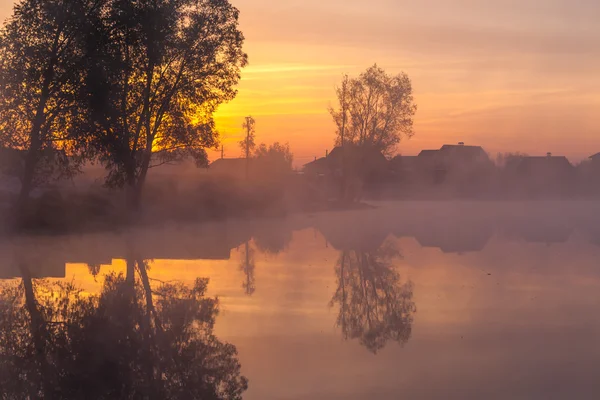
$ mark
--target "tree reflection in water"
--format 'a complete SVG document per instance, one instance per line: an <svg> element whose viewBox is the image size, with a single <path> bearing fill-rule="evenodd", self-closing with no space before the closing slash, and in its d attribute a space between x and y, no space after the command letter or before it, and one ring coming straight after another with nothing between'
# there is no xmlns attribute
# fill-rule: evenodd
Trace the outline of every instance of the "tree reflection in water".
<svg viewBox="0 0 600 400"><path fill-rule="evenodd" d="M218 313L218 300L205 297L208 279L198 279L192 287L179 284L150 285L145 262L128 260L126 276L111 274L106 277L100 295L88 295L70 283L53 283L45 281L33 281L26 268L22 268L22 280L17 284L5 285L0 291L0 382L3 398L10 399L66 398L72 399L240 399L247 386L247 379L241 375L236 349L233 345L220 342L213 332L215 318Z"/></svg>
<svg viewBox="0 0 600 400"><path fill-rule="evenodd" d="M242 286L247 296L252 296L256 290L255 275L255 251L250 245L249 241L246 241L244 245L244 249L242 254L240 264L240 269L244 274L244 280Z"/></svg>
<svg viewBox="0 0 600 400"><path fill-rule="evenodd" d="M340 328L345 339L350 340L358 339L361 344L374 353L384 348L389 340L395 341L403 345L409 340L416 306L413 300L413 285L410 281L403 283L397 270L392 264L393 260L401 255L391 242L387 242L375 252L368 252L356 250L350 250L341 251L336 267L338 287L330 303L332 307L338 304L339 312L336 324Z"/></svg>

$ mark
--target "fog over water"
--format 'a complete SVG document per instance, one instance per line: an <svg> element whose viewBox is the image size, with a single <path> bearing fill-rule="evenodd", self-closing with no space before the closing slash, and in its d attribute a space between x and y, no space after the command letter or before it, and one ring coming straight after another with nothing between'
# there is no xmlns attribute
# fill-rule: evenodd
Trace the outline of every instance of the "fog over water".
<svg viewBox="0 0 600 400"><path fill-rule="evenodd" d="M371 210L301 215L280 219L251 220L200 225L176 225L114 233L61 237L13 237L2 242L0 274L6 287L16 283L26 265L36 285L58 281L72 282L90 296L106 290L103 278L114 273L128 275L131 260L138 260L139 276L155 290L162 284L179 282L192 287L197 278L209 278L207 297L218 296L221 306L213 331L218 340L236 346L242 374L250 381L244 399L307 399L417 398L432 399L526 398L530 399L595 398L600 390L594 367L599 363L600 250L599 205L592 202L392 202L376 204Z"/></svg>

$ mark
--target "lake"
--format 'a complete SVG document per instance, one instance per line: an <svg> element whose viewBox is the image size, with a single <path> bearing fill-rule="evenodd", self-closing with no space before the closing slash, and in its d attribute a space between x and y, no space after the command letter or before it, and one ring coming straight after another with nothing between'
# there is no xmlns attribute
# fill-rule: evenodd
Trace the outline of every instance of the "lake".
<svg viewBox="0 0 600 400"><path fill-rule="evenodd" d="M22 381L44 380L43 365L58 367L74 349L75 333L63 336L60 326L86 326L99 318L96 310L103 309L103 321L115 321L110 304L120 297L107 297L107 275L119 284L139 279L140 317L130 328L141 333L136 346L152 348L147 356L162 360L139 375L150 381L182 381L187 366L198 360L186 358L187 343L163 353L160 346L170 346L199 326L197 321L181 329L182 322L193 312L202 315L202 307L183 307L180 299L219 298L219 310L212 333L219 342L235 346L242 374L249 381L244 399L599 399L600 383L597 373L600 357L600 204L593 202L383 202L368 210L290 216L283 219L236 221L198 225L170 225L106 234L92 234L62 237L14 237L0 242L0 274L4 287L2 331L22 329L32 342L23 344L0 335L1 369L17 374ZM59 281L80 289L81 300L102 295L107 298L69 313L49 312L57 293L46 289ZM81 364L67 364L52 384L76 385ZM127 344L104 344L122 331L112 330L91 341L109 352L127 351ZM46 387L41 383L33 389L24 384L11 386L12 393L40 393ZM181 385L161 392L164 397L189 398ZM205 293L184 291L197 283L197 278L209 278ZM30 348L54 349L31 365L25 362L37 353ZM30 306L37 304L41 322L37 331L31 328L35 321ZM81 379L117 382L119 377L86 377ZM33 283L33 302L27 297L26 277ZM40 329L54 339L34 342ZM81 357L86 368L98 355ZM178 287L177 302L165 300L175 292ZM95 330L80 330L78 334L87 337ZM226 351L220 349L210 355L216 359ZM22 292L22 303L13 300ZM67 375L76 376L70 381L62 379Z"/></svg>

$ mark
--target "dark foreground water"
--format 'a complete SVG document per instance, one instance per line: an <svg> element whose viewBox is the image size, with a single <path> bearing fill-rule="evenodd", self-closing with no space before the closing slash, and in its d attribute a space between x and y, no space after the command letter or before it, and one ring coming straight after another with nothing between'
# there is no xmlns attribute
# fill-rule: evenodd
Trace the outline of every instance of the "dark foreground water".
<svg viewBox="0 0 600 400"><path fill-rule="evenodd" d="M4 279L1 303L0 366L2 388L5 398L236 398L241 393L247 399L600 399L600 205L593 203L433 203L381 203L375 210L290 217L282 220L234 222L197 226L172 226L138 231L57 238L16 238L0 243L0 275ZM209 278L207 287L196 278Z"/></svg>

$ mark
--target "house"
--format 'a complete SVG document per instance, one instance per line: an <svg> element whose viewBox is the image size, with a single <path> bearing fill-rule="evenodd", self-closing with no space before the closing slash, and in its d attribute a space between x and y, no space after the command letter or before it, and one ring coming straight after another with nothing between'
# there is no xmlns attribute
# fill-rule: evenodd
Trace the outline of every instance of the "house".
<svg viewBox="0 0 600 400"><path fill-rule="evenodd" d="M524 156L514 160L505 167L505 173L514 186L511 189L519 191L534 197L541 195L567 195L572 194L576 180L576 172L575 168L565 156L555 156L548 152L546 156Z"/></svg>
<svg viewBox="0 0 600 400"><path fill-rule="evenodd" d="M327 175L335 177L341 176L343 171L351 175L356 175L364 177L368 179L383 175L389 171L388 161L382 152L371 146L365 146L347 145L343 147L339 146L335 148L325 157L317 159L309 163L304 165L303 169L306 174L317 175Z"/></svg>
<svg viewBox="0 0 600 400"><path fill-rule="evenodd" d="M322 177L326 175L330 172L329 169L329 165L326 157L322 157L308 163L303 166L303 170L306 175L317 177Z"/></svg>
<svg viewBox="0 0 600 400"><path fill-rule="evenodd" d="M477 183L485 178L486 174L493 170L494 166L488 155L481 146L469 146L461 142L456 145L445 144L438 150L424 150L420 152L417 158L417 168L425 182L432 182L436 184L441 184L446 182L450 182L458 184L466 184Z"/></svg>
<svg viewBox="0 0 600 400"><path fill-rule="evenodd" d="M252 160L248 160L245 158L221 158L211 163L208 168L210 173L221 177L238 178L244 178L246 175L246 171L247 167Z"/></svg>
<svg viewBox="0 0 600 400"><path fill-rule="evenodd" d="M600 164L600 153L597 153L589 157L592 163L599 164Z"/></svg>

